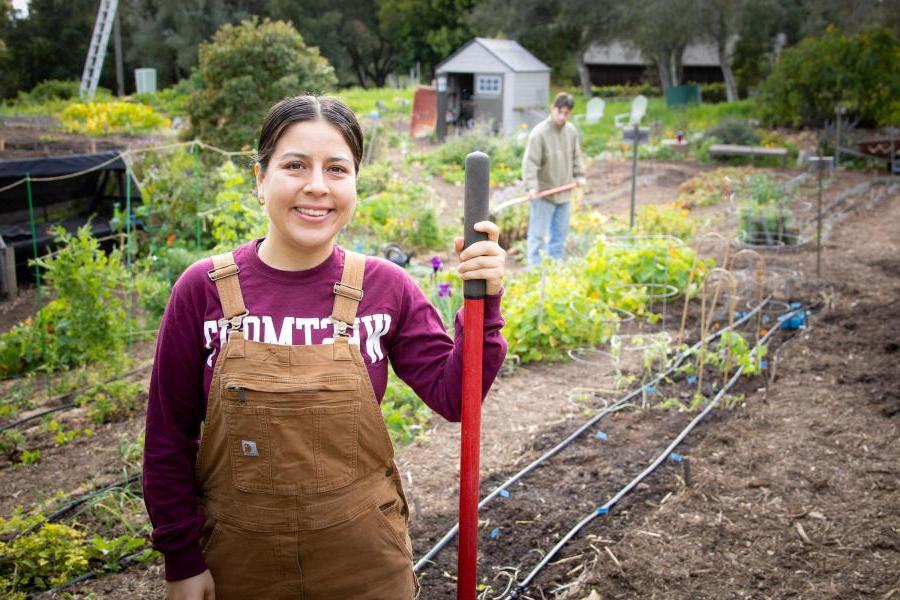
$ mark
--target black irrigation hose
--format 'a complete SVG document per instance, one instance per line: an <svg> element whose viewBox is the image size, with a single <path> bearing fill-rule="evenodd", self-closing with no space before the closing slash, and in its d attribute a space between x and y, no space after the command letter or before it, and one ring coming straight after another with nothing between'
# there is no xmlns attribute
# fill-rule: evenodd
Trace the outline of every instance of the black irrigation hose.
<svg viewBox="0 0 900 600"><path fill-rule="evenodd" d="M16 428L27 423L40 418L46 415L74 408L79 405L73 403L69 403L47 409L25 418L5 425L0 428L0 433L10 429Z"/></svg>
<svg viewBox="0 0 900 600"><path fill-rule="evenodd" d="M740 367L723 387L707 405L678 435L654 461L636 477L619 491L608 501L604 505L597 508L575 525L542 559L535 567L507 598L511 600L519 597L538 574L578 532L598 516L606 516L619 501L630 492L644 479L657 469L672 453L675 449L696 426L719 402L724 395L739 379L745 367ZM779 326L770 330L762 337L754 348L754 352L766 342L775 332L780 331Z"/></svg>
<svg viewBox="0 0 900 600"><path fill-rule="evenodd" d="M128 486L141 478L143 473L139 472L129 477L95 490L65 505L61 508L45 518L45 520L26 530L17 533L4 541L9 542L16 539L21 536L31 534L39 530L46 524L55 522L59 520L74 509L96 497L114 489Z"/></svg>
<svg viewBox="0 0 900 600"><path fill-rule="evenodd" d="M117 488L128 487L136 481L140 480L143 472L139 472L129 477L95 490L67 504L47 517L46 519L48 523L55 522L79 506L104 493Z"/></svg>
<svg viewBox="0 0 900 600"><path fill-rule="evenodd" d="M641 394L648 385L655 385L673 372L700 346L702 342L697 342L691 347L684 351L673 359L668 369L658 375L650 383L645 383L607 407L589 420L547 452L497 487L479 503L478 508L481 509L502 492L566 447L605 416L627 402ZM431 548L414 566L414 572L418 572L437 556L457 535L459 526L457 522L449 532ZM755 307L729 326L718 331L708 336L704 343L709 343L715 340L723 333L739 326L748 321L772 299L770 295Z"/></svg>
<svg viewBox="0 0 900 600"><path fill-rule="evenodd" d="M67 403L47 409L17 421L0 426L0 433L15 428L46 415L77 407L80 404L74 403ZM95 388L101 385L106 385L118 381L123 380L139 372L151 367L153 362L133 369L117 377L91 387ZM64 400L72 397L76 395L77 391L72 391L58 397L53 400Z"/></svg>

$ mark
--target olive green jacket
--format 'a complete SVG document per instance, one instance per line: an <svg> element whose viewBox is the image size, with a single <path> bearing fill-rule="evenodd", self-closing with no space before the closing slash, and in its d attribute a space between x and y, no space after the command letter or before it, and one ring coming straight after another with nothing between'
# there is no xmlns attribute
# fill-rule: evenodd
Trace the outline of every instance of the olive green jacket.
<svg viewBox="0 0 900 600"><path fill-rule="evenodd" d="M535 126L529 135L523 161L523 177L527 192L537 192L570 183L576 178L584 176L578 132L574 125L568 122L562 127L556 126L552 119L548 118ZM571 191L565 191L544 198L556 204L562 204L570 200Z"/></svg>

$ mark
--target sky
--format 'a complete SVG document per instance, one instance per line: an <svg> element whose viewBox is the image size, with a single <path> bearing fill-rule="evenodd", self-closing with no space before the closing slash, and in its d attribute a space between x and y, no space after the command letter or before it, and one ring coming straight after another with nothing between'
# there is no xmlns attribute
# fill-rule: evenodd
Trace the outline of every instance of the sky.
<svg viewBox="0 0 900 600"><path fill-rule="evenodd" d="M12 4L13 4L14 8L22 11L27 14L27 10L28 0L13 0Z"/></svg>

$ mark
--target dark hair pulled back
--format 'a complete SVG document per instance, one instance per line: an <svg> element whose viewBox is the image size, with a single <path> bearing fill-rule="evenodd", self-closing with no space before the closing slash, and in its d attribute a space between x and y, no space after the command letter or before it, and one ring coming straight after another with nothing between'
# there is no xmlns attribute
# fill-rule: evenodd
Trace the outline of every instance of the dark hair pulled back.
<svg viewBox="0 0 900 600"><path fill-rule="evenodd" d="M271 107L263 123L258 144L257 159L261 169L265 172L277 143L289 126L295 123L320 119L325 120L339 130L352 152L357 174L363 154L364 140L362 130L354 113L344 102L337 98L328 96L305 95L285 98Z"/></svg>

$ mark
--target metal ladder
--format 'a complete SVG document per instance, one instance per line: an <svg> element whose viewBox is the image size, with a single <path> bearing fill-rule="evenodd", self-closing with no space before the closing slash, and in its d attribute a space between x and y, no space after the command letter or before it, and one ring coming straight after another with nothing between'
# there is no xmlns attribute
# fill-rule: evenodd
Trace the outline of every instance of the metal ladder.
<svg viewBox="0 0 900 600"><path fill-rule="evenodd" d="M95 95L103 65L110 35L117 11L118 0L101 0L100 3L84 68L79 89L79 94L83 101L91 101Z"/></svg>

